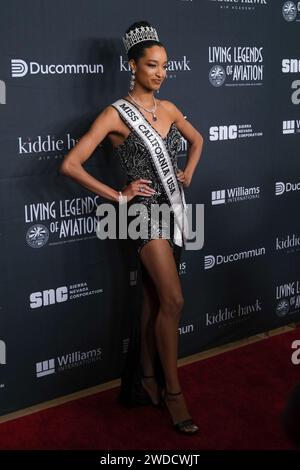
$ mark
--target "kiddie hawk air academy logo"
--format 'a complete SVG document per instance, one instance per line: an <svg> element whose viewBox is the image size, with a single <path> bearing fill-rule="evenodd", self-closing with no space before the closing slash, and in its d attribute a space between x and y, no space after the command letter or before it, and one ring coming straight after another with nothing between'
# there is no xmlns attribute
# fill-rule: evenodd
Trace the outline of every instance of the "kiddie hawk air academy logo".
<svg viewBox="0 0 300 470"><path fill-rule="evenodd" d="M170 59L167 64L167 79L173 79L178 77L183 74L188 73L192 71L192 67L190 59L185 54L181 57L175 58ZM120 72L126 72L126 73L130 72L130 66L128 60L123 58L121 55L119 61Z"/></svg>
<svg viewBox="0 0 300 470"><path fill-rule="evenodd" d="M288 22L293 22L294 20L299 21L299 19L296 20L297 16L297 14L300 10L300 2L287 1L283 3L282 10L282 14L284 19Z"/></svg>
<svg viewBox="0 0 300 470"><path fill-rule="evenodd" d="M214 6L219 7L220 10L233 11L253 12L255 10L260 7L264 7L268 6L268 0L210 0L210 1Z"/></svg>
<svg viewBox="0 0 300 470"><path fill-rule="evenodd" d="M49 134L30 136L18 136L18 155L19 157L27 160L33 158L37 161L47 161L48 164L50 160L63 160L65 154L73 148L79 140L79 138L75 138L68 132L63 135L58 136ZM99 143L98 147L101 148L102 144Z"/></svg>
<svg viewBox="0 0 300 470"><path fill-rule="evenodd" d="M291 233L293 234L288 234L284 236L278 237L276 237L275 242L275 247L276 251L282 251L288 254L291 253L299 252L300 250L300 236L295 233Z"/></svg>
<svg viewBox="0 0 300 470"><path fill-rule="evenodd" d="M262 312L262 305L261 300L257 298L252 303L248 304L240 304L227 306L219 308L217 311L210 312L205 314L205 326L208 327L224 328L224 326L232 326L236 324L239 324L245 321L250 320L253 316Z"/></svg>
<svg viewBox="0 0 300 470"><path fill-rule="evenodd" d="M253 46L229 46L225 47L221 46L209 46L208 58L210 66L209 73L209 82L215 87L219 87L225 84L225 86L236 86L263 85L263 80L264 65L263 62L263 47Z"/></svg>

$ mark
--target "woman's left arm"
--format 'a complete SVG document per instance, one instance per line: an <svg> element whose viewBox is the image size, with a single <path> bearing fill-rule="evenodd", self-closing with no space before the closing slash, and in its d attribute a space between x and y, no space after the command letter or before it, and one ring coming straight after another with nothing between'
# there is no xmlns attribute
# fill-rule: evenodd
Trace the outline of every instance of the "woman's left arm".
<svg viewBox="0 0 300 470"><path fill-rule="evenodd" d="M178 129L183 136L189 143L186 164L184 170L179 170L177 174L177 178L183 185L186 188L190 186L193 175L202 153L203 145L203 137L201 133L196 130L190 122L185 119L182 113L173 103L169 101L163 100L163 103L168 110L171 114L176 125Z"/></svg>

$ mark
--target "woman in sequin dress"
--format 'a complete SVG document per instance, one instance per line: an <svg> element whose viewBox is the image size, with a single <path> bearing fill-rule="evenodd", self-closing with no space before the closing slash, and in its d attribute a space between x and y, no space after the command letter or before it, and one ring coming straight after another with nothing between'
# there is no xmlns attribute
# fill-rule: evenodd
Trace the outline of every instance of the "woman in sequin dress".
<svg viewBox="0 0 300 470"><path fill-rule="evenodd" d="M113 146L113 154L118 157L127 175L127 184L121 193L122 197L126 196L128 205L141 202L147 208L148 237L135 240L142 270L143 305L140 320L132 328L126 362L122 376L119 400L125 405L150 404L157 406L164 402L177 431L187 434L195 434L199 427L194 423L188 410L178 377L177 363L178 349L178 326L183 303L183 296L179 276L179 266L182 247L174 243L174 212L169 219L151 217L150 210L152 204L171 204L144 141L128 124L114 106L108 105L96 119L89 130L64 159L60 169L61 173L71 177L88 189L112 201L120 202L120 192L97 180L84 170L82 165L106 136ZM161 42L155 39L138 41L127 50L128 60L134 79L129 94L123 98L143 115L149 125L162 138L168 152L179 185L185 188L189 187L202 151L203 140L202 136L171 101L155 99L154 95L159 89L166 76L168 58L165 48ZM188 155L184 170L179 170L177 164L177 156L182 135L189 143ZM134 23L126 32L125 36L143 28L153 28L146 22Z"/></svg>

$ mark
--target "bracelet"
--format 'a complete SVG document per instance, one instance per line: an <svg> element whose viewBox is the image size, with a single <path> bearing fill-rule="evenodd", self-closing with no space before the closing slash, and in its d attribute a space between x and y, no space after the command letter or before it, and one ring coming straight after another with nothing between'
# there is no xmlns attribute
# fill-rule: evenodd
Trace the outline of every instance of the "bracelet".
<svg viewBox="0 0 300 470"><path fill-rule="evenodd" d="M127 197L123 195L121 191L117 191L119 192L119 204L123 204L127 202Z"/></svg>

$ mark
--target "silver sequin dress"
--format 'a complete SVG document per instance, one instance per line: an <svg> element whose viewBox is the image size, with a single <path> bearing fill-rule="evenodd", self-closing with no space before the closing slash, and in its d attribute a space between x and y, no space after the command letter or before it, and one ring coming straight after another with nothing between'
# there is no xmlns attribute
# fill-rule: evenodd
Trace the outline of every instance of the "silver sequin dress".
<svg viewBox="0 0 300 470"><path fill-rule="evenodd" d="M137 244L138 253L152 238L166 238L172 248L177 269L179 273L182 248L173 242L174 224L174 214L171 210L171 217L166 220L160 217L156 219L151 216L151 204L161 204L166 203L170 208L170 203L159 176L153 163L148 149L135 131L132 128L130 134L120 145L114 148L114 155L118 157L127 175L127 184L137 179L142 178L152 180L150 187L154 188L156 192L153 196L136 196L127 204L136 203L142 203L147 207L148 229L148 238L140 237L133 242ZM121 385L118 400L125 406L143 405L151 403L141 383L143 372L140 360L141 354L141 325L139 313L136 318L132 318L129 346L121 376ZM173 122L167 134L163 139L169 154L176 175L178 170L177 163L177 155L181 147L181 134ZM162 364L158 353L156 353L154 366L156 379L161 388L165 386L165 379ZM141 262L142 276L150 276Z"/></svg>
<svg viewBox="0 0 300 470"><path fill-rule="evenodd" d="M173 233L174 235L174 214L172 208L170 212L170 217L165 217L161 215L158 218L151 209L151 205L162 204L167 204L170 209L170 204L169 200L153 162L149 151L146 145L132 127L130 134L119 146L114 148L114 153L120 160L121 164L127 175L127 185L131 182L140 178L147 179L153 181L149 185L157 192L151 196L135 196L128 204L128 209L131 204L142 203L147 209L146 215L141 215L145 224L147 236L144 238L140 237L134 241L137 245L138 253L151 239L160 238L166 238L174 251ZM173 166L175 174L178 172L177 159L177 155L181 147L181 134L173 121L170 127L167 135L163 139L169 154L171 162ZM124 120L122 115L119 114L122 119L128 127L128 123ZM130 223L131 218L127 217ZM148 121L151 127L151 123Z"/></svg>

